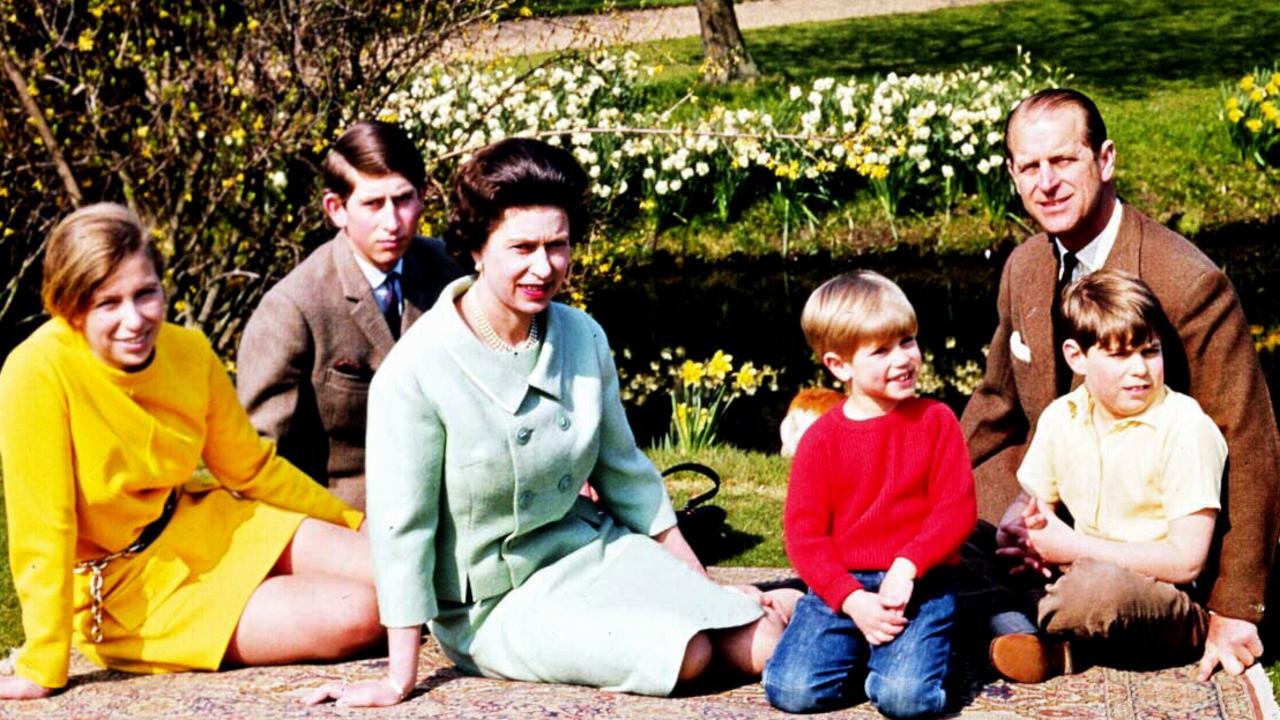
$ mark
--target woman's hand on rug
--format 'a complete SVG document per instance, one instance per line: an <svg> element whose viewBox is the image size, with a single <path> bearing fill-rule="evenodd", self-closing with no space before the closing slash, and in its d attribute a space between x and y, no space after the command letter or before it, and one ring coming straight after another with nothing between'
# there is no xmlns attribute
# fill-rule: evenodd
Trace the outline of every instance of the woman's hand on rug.
<svg viewBox="0 0 1280 720"><path fill-rule="evenodd" d="M37 699L48 697L54 693L55 689L47 688L25 678L15 675L11 676L0 677L0 699L14 700Z"/></svg>
<svg viewBox="0 0 1280 720"><path fill-rule="evenodd" d="M1236 675L1243 673L1263 652L1263 645L1259 636L1257 627L1254 623L1214 613L1210 615L1204 653L1199 664L1198 681L1207 681L1219 665L1229 674Z"/></svg>
<svg viewBox="0 0 1280 720"><path fill-rule="evenodd" d="M332 699L337 706L354 707L384 707L397 704L402 701L406 693L389 678L378 680L363 681L350 685L346 683L329 683L313 690L302 698L302 704L317 705Z"/></svg>

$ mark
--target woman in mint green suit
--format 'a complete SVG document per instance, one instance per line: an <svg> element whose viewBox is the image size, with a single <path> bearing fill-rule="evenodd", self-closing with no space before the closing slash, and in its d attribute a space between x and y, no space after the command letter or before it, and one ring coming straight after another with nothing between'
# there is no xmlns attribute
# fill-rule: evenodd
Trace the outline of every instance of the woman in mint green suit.
<svg viewBox="0 0 1280 720"><path fill-rule="evenodd" d="M582 238L587 222L587 177L570 153L538 141L511 138L480 150L457 174L446 241L453 253L475 263L476 275L449 284L436 305L405 334L375 375L370 391L367 448L367 505L381 620L389 632L389 676L383 680L316 690L311 700L335 699L346 706L396 704L415 686L422 624L427 623L451 659L466 672L499 678L580 684L633 693L663 695L717 663L758 675L789 618L795 591L763 592L720 586L710 580L675 525L675 515L659 474L637 447L625 417L610 349L601 326L580 310L552 302L568 271L571 246ZM599 494L598 504L579 493L586 482Z"/></svg>

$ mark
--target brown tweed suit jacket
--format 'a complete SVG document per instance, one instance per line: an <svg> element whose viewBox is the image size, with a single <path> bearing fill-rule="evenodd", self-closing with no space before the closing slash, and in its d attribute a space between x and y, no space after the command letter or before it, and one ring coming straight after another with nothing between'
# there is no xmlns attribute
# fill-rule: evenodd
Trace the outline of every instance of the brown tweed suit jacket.
<svg viewBox="0 0 1280 720"><path fill-rule="evenodd" d="M340 235L321 246L267 292L245 327L237 357L237 392L258 432L277 441L281 454L354 507L364 508L364 454L368 387L371 378L395 342L366 277L361 272L348 242ZM401 285L404 300L401 333L436 302L440 290L461 272L445 251L441 240L416 237L404 257Z"/></svg>
<svg viewBox="0 0 1280 720"><path fill-rule="evenodd" d="M1162 332L1167 385L1194 397L1220 427L1228 443L1229 460L1223 491L1223 511L1217 523L1222 545L1216 568L1209 568L1200 578L1213 583L1207 606L1225 616L1258 622L1263 612L1265 590L1277 540L1280 482L1280 440L1266 384L1237 295L1224 274L1190 242L1125 205L1119 234L1104 267L1136 274L1152 287L1173 329ZM998 297L999 322L990 346L984 379L967 404L962 421L974 466L981 518L995 524L1018 491L1015 473L1042 411L1055 398L1055 346L1050 314L1058 268L1052 241L1041 232L1014 250L1004 266Z"/></svg>

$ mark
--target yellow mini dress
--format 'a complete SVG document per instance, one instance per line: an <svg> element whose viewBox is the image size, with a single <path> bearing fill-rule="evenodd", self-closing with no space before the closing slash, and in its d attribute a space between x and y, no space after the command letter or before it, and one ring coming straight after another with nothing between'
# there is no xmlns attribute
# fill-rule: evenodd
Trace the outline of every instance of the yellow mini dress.
<svg viewBox="0 0 1280 720"><path fill-rule="evenodd" d="M96 359L81 334L59 318L47 321L9 355L0 374L0 443L13 579L21 604L25 642L15 661L15 673L51 689L65 685L72 641L89 658L110 668L149 673L218 668L248 599L278 559L304 517L309 516L355 528L363 517L278 456L272 443L259 438L242 409L223 366L200 332L167 324L161 328L152 362L137 373L116 370ZM111 562L103 576L102 641L91 642L89 576L72 572L77 563L101 558L131 545L146 526L161 516L166 498L189 482L202 462L214 481L203 493L182 492L169 524L143 553Z"/></svg>

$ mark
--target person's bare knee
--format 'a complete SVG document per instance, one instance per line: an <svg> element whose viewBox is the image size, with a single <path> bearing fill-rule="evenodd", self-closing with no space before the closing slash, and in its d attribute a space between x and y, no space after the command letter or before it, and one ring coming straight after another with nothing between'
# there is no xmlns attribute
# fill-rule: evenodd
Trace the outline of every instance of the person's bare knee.
<svg viewBox="0 0 1280 720"><path fill-rule="evenodd" d="M303 574L320 573L358 580L373 585L371 552L367 535L347 528L311 518L303 520L277 566L286 574Z"/></svg>
<svg viewBox="0 0 1280 720"><path fill-rule="evenodd" d="M350 589L339 594L335 607L340 609L340 615L334 623L334 635L332 642L334 653L332 657L346 657L364 652L385 642L385 629L380 623L375 588L356 582L350 582Z"/></svg>
<svg viewBox="0 0 1280 720"><path fill-rule="evenodd" d="M707 668L711 661L712 655L712 644L705 633L698 633L692 637L687 646L677 680L682 682L691 680L701 675Z"/></svg>

